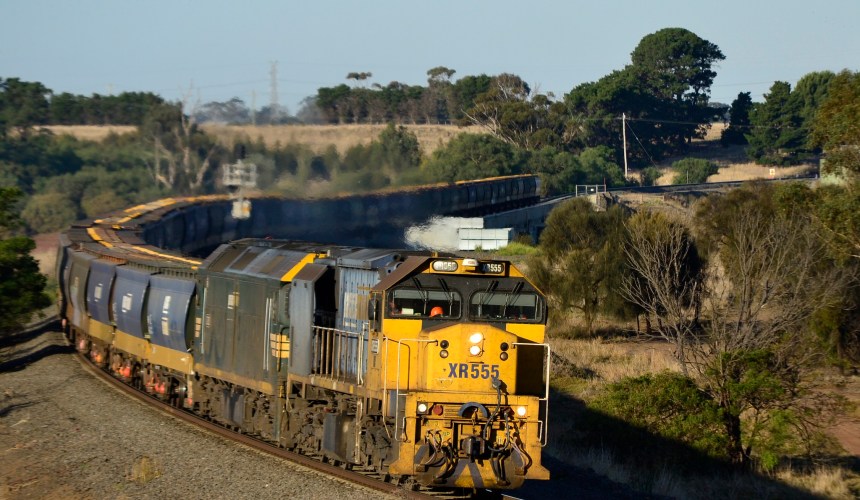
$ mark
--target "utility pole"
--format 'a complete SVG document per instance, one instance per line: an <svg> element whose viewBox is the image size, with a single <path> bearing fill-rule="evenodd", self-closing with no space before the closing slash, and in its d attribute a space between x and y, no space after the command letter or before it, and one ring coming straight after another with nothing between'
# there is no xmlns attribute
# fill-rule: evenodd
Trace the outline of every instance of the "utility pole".
<svg viewBox="0 0 860 500"><path fill-rule="evenodd" d="M277 61L271 61L270 78L270 123L274 124L276 120L280 118L280 109L278 100L277 79Z"/></svg>
<svg viewBox="0 0 860 500"><path fill-rule="evenodd" d="M628 177L628 170L627 153L626 130L626 114L622 112L622 127L623 147L624 165L624 169L625 181Z"/></svg>
<svg viewBox="0 0 860 500"><path fill-rule="evenodd" d="M252 89L251 98L251 121L253 126L256 126L256 91Z"/></svg>

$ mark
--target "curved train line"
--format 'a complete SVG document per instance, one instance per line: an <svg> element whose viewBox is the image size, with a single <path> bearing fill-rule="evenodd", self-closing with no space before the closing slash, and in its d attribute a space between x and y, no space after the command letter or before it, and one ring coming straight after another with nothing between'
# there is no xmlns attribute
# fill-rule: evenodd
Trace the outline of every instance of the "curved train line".
<svg viewBox="0 0 860 500"><path fill-rule="evenodd" d="M435 214L471 214L534 203L540 191L534 176L516 176L306 202L254 197L249 219L233 219L227 196L164 199L76 225L63 234L57 261L61 316L78 351L121 380L172 405L276 445L428 488L513 489L528 479L548 479L549 473L541 464L541 448L547 442L549 346L543 341L547 314L545 297L509 262L468 259L432 253L365 248L367 242L402 242L402 230ZM335 242L323 244L289 241L301 234L302 239Z"/></svg>

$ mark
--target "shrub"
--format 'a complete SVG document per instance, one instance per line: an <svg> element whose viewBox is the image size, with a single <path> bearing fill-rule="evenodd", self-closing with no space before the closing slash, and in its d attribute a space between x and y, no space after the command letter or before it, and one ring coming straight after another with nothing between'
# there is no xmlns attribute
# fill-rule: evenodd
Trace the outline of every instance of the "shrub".
<svg viewBox="0 0 860 500"><path fill-rule="evenodd" d="M76 206L66 195L59 193L36 194L28 200L22 212L21 217L34 232L45 233L59 230L69 227L78 217L78 210Z"/></svg>
<svg viewBox="0 0 860 500"><path fill-rule="evenodd" d="M722 412L716 403L689 378L679 374L664 372L658 374L627 378L607 386L606 391L592 402L593 407L640 429L672 441L680 442L709 457L722 460L726 458L726 443L722 420Z"/></svg>
<svg viewBox="0 0 860 500"><path fill-rule="evenodd" d="M672 167L676 174L673 180L673 184L689 184L702 183L706 182L708 177L717 173L718 171L717 165L705 159L691 158L686 158L673 163Z"/></svg>

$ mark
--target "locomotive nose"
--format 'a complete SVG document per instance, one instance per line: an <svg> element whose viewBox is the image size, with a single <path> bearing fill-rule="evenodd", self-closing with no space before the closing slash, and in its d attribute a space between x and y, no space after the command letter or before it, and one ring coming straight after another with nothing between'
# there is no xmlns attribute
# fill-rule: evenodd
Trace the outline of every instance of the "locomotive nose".
<svg viewBox="0 0 860 500"><path fill-rule="evenodd" d="M492 380L503 380L507 383L515 384L515 372L517 364L516 347L516 336L510 333L486 324L473 324L465 323L437 329L427 332L431 342L427 343L425 362L426 390L448 390L455 386L460 390L485 393L496 393ZM514 391L515 387L508 386L506 391Z"/></svg>

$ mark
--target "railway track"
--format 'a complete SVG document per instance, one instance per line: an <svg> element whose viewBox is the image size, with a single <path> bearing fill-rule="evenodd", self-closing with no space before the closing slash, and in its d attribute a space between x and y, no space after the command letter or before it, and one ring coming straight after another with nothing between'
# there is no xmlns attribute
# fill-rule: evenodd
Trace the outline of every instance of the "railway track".
<svg viewBox="0 0 860 500"><path fill-rule="evenodd" d="M489 491L463 492L420 489L418 485L393 483L391 478L383 477L377 472L354 467L346 468L344 466L325 462L323 458L308 456L281 448L251 436L243 434L203 418L180 408L175 407L144 392L126 384L92 362L88 357L81 353L77 353L78 360L87 371L124 394L177 419L190 424L231 441L236 442L274 457L294 463L336 478L381 492L407 499L462 499L466 498L483 499L516 500L513 496Z"/></svg>

